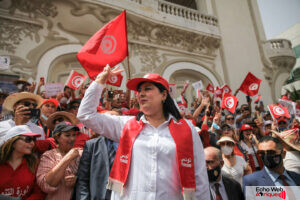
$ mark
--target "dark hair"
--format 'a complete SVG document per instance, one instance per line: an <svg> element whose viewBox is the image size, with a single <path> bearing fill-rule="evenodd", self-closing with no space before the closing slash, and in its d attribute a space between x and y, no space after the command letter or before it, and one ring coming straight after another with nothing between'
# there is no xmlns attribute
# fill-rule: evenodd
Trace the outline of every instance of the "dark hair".
<svg viewBox="0 0 300 200"><path fill-rule="evenodd" d="M167 97L163 104L163 111L165 118L168 118L169 114L173 115L177 120L181 119L182 117L179 112L174 102L166 88L161 84L153 82L150 83L152 83L158 88L161 93L165 90L167 91ZM140 112L137 116L137 120L140 120L141 116L145 113ZM139 89L142 84L146 82L142 82L138 84L137 89Z"/></svg>
<svg viewBox="0 0 300 200"><path fill-rule="evenodd" d="M269 136L265 136L259 139L259 143L267 142L272 141L276 144L276 148L282 151L283 150L283 146L280 140L277 138Z"/></svg>

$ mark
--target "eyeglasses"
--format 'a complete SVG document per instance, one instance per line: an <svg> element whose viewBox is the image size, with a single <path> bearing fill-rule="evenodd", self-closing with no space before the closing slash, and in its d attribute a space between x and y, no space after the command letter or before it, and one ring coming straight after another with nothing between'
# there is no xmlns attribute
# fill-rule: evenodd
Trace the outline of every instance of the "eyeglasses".
<svg viewBox="0 0 300 200"><path fill-rule="evenodd" d="M234 120L233 116L232 118L230 117L231 118L226 118L226 120Z"/></svg>
<svg viewBox="0 0 300 200"><path fill-rule="evenodd" d="M224 131L229 131L233 129L229 127L225 127L221 130Z"/></svg>
<svg viewBox="0 0 300 200"><path fill-rule="evenodd" d="M274 150L264 150L266 151L262 150L258 150L257 152L259 156L269 155L273 155L280 154Z"/></svg>
<svg viewBox="0 0 300 200"><path fill-rule="evenodd" d="M225 146L223 145L230 146L234 146L234 143L228 141L227 143L226 141L224 142L219 143L220 146Z"/></svg>
<svg viewBox="0 0 300 200"><path fill-rule="evenodd" d="M64 118L62 117L58 118L53 120L53 124L56 124L58 121L59 123L64 121Z"/></svg>
<svg viewBox="0 0 300 200"><path fill-rule="evenodd" d="M33 140L35 142L36 141L36 137L25 136L21 136L20 139L26 143L31 143Z"/></svg>
<svg viewBox="0 0 300 200"><path fill-rule="evenodd" d="M35 109L37 106L37 104L36 103L32 103L28 101L24 101L23 104L24 106L29 107L31 104Z"/></svg>

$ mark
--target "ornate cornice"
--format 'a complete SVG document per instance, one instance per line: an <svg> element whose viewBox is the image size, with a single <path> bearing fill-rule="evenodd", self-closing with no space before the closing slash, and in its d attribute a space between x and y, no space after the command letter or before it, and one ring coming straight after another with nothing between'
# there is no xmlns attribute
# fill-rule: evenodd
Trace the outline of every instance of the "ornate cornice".
<svg viewBox="0 0 300 200"><path fill-rule="evenodd" d="M58 14L57 9L57 7L53 4L53 0L11 0L11 5L9 9L10 14L14 14L16 10L18 10L25 13L28 13L29 16L33 16L34 17L39 16L54 17Z"/></svg>
<svg viewBox="0 0 300 200"><path fill-rule="evenodd" d="M0 49L1 49L10 53L15 53L16 47L16 46L20 44L24 36L25 37L32 39L30 40L35 40L36 42L40 42L40 37L38 33L38 32L42 27L38 25L19 21L8 19L0 18L0 25L1 23L0 30Z"/></svg>

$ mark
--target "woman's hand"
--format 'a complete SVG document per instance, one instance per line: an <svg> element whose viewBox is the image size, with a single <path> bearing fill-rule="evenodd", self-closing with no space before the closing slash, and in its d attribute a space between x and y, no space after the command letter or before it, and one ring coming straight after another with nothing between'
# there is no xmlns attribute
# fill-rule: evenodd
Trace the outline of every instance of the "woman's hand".
<svg viewBox="0 0 300 200"><path fill-rule="evenodd" d="M64 177L65 181L67 187L74 187L76 182L76 178L78 178L74 175L69 175Z"/></svg>
<svg viewBox="0 0 300 200"><path fill-rule="evenodd" d="M98 75L95 80L95 82L99 83L100 84L105 84L110 77L116 75L117 75L124 71L119 69L120 67L118 66L115 68L111 70L110 66L107 64L103 71L100 73Z"/></svg>
<svg viewBox="0 0 300 200"><path fill-rule="evenodd" d="M73 148L65 155L68 159L73 160L75 159L80 155L79 150L81 149L77 148Z"/></svg>

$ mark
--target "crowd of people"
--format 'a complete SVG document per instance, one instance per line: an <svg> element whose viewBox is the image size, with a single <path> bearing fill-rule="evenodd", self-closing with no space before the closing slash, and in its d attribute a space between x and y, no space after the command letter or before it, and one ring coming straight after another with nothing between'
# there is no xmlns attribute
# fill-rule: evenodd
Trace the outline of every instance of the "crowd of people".
<svg viewBox="0 0 300 200"><path fill-rule="evenodd" d="M45 199L49 200L82 199L186 199L238 200L245 199L247 186L300 186L300 118L294 115L290 118L280 117L274 120L262 101L255 104L249 99L247 104L240 105L233 114L221 108L220 103L209 91L201 91L202 97L194 99L187 110L179 109L177 101L170 96L169 83L158 74L150 73L141 78L134 78L127 82L127 91L106 89L106 83L109 77L123 72L117 68L112 69L107 65L95 80L81 86L77 91L66 86L63 91L55 96L47 97L41 89L45 83L42 79L37 86L20 80L16 83L20 91L10 94L1 93L0 150L0 199ZM288 194L289 199L294 199L293 192ZM185 99L185 88L181 93L183 99ZM132 98L131 91L135 91Z"/></svg>

